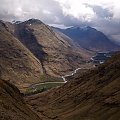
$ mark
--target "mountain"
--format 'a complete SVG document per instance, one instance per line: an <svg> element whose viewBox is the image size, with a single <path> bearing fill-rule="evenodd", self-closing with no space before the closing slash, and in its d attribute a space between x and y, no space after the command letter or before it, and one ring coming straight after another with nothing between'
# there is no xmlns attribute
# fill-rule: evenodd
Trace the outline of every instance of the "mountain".
<svg viewBox="0 0 120 120"><path fill-rule="evenodd" d="M84 59L89 59L89 56L93 55L95 53L93 51L85 49L78 44L79 43L74 42L74 40L69 37L61 32L55 29L54 30L52 26L52 28L53 30L59 39L63 39L69 42L74 50L76 50L80 52L81 53L81 57L82 55Z"/></svg>
<svg viewBox="0 0 120 120"><path fill-rule="evenodd" d="M19 90L13 85L8 82L1 79L0 80L0 120L41 120L30 108L26 105L21 95Z"/></svg>
<svg viewBox="0 0 120 120"><path fill-rule="evenodd" d="M30 19L30 20L23 22L12 23L8 22L0 21L0 119L3 120L41 120L77 120L119 120L120 116L120 52L107 61L103 64L93 69L78 73L78 71L76 76L62 86L50 90L45 92L32 95L27 95L23 97L19 90L23 91L30 86L39 83L43 80L44 76L60 76L84 64L86 64L86 60L90 58L91 52L86 50L76 43L71 39L65 35L60 32L56 32L50 27L46 25L39 20L34 19ZM13 86L14 83L17 87Z"/></svg>
<svg viewBox="0 0 120 120"><path fill-rule="evenodd" d="M99 31L94 28L88 26L86 27L73 27L65 29L56 28L56 30L57 30L63 33L72 39L80 45L81 45L81 47L94 51L116 51L120 50L120 46L116 44L112 41L103 33Z"/></svg>
<svg viewBox="0 0 120 120"><path fill-rule="evenodd" d="M13 83L21 90L23 90L28 86L33 83L39 82L40 80L40 76L43 75L43 71L42 66L38 59L23 45L20 41L11 34L7 25L2 21L0 21L0 79L1 79L12 82Z"/></svg>
<svg viewBox="0 0 120 120"><path fill-rule="evenodd" d="M79 75L74 79L61 87L53 89L47 92L40 93L38 94L25 97L25 99L27 103L43 120L52 120L50 119L59 120L119 120L120 118L120 52L114 56L103 64L96 68L90 70L84 73Z"/></svg>
<svg viewBox="0 0 120 120"><path fill-rule="evenodd" d="M0 21L0 78L4 80L9 81L14 84L22 91L24 91L29 85L45 81L55 81L60 79L56 78L58 79L55 78L58 77L62 80L60 77L71 71L72 71L84 64L86 64L86 60L90 58L92 54L88 51L84 49L77 46L68 38L67 39L56 32L55 32L48 26L43 23L39 20L35 19L31 19L24 22L18 22L12 23L8 22Z"/></svg>
<svg viewBox="0 0 120 120"><path fill-rule="evenodd" d="M86 59L88 59L91 57L91 53L83 48L81 49L75 46L71 41L72 40L65 39L62 37L57 33L53 31L51 27L45 24L39 20L35 19L31 19L24 22L16 23L18 24L14 24L11 26L14 26L14 31L12 31L15 37L17 37L33 54L38 58L42 65L43 70L45 74L57 77L63 75L68 72L72 71L78 67L85 63ZM9 24L8 26L10 26Z"/></svg>

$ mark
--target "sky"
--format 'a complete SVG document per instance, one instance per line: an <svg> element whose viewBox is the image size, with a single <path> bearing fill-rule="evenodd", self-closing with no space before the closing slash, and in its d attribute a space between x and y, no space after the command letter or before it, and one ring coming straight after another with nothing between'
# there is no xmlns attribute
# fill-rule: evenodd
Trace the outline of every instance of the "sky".
<svg viewBox="0 0 120 120"><path fill-rule="evenodd" d="M103 32L110 37L116 40L116 41L120 41L120 0L0 0L0 19L2 20L9 21L18 20L23 21L31 18L35 18L39 19L47 24L52 25L56 25L61 27L78 26L90 26L95 28Z"/></svg>

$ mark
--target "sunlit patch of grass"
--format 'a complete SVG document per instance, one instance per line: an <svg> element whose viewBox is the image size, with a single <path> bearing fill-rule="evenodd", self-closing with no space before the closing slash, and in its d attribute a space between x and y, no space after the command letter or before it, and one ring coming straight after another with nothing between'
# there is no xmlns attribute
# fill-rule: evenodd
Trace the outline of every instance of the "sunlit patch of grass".
<svg viewBox="0 0 120 120"><path fill-rule="evenodd" d="M38 93L46 91L50 89L58 87L63 85L65 83L48 83L42 84L40 83L39 85L33 86L27 89L25 93L23 94L28 95L29 95Z"/></svg>

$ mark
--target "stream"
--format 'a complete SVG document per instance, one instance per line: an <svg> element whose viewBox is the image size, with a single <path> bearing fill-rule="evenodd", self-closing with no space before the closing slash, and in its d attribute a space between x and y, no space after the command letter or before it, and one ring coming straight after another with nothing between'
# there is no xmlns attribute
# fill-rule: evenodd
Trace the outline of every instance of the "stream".
<svg viewBox="0 0 120 120"><path fill-rule="evenodd" d="M73 75L77 73L77 71L81 69L82 68L78 68L74 70L71 74L67 74L67 75L61 77L63 80L65 84L67 81L65 77L73 76Z"/></svg>
<svg viewBox="0 0 120 120"><path fill-rule="evenodd" d="M63 79L63 82L50 82L38 83L30 86L30 87L35 88L35 86L39 85L50 84L57 83L55 84L60 83L66 83L67 82L66 77L71 76L72 76L77 73L77 71L81 69L82 68L78 68L76 69L70 74L68 74L60 77Z"/></svg>

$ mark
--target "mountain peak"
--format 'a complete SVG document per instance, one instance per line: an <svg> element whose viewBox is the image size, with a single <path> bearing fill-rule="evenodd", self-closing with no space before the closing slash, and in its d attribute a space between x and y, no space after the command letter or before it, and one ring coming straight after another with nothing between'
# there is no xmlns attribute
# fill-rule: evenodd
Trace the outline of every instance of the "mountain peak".
<svg viewBox="0 0 120 120"><path fill-rule="evenodd" d="M80 29L80 27L78 26L73 26L69 28L67 29Z"/></svg>
<svg viewBox="0 0 120 120"><path fill-rule="evenodd" d="M22 21L18 21L14 20L13 19L12 24L18 24L22 23Z"/></svg>
<svg viewBox="0 0 120 120"><path fill-rule="evenodd" d="M89 30L94 30L92 29L97 30L89 26L84 26L82 27L78 26L74 26L67 29L78 30L86 31Z"/></svg>
<svg viewBox="0 0 120 120"><path fill-rule="evenodd" d="M43 22L38 19L30 18L32 19L27 20L23 22L21 21L17 21L13 20L12 23L13 24L19 24L23 23L30 24L41 24Z"/></svg>
<svg viewBox="0 0 120 120"><path fill-rule="evenodd" d="M90 29L94 29L92 27L88 26L83 26L85 27L81 27L81 29L86 31Z"/></svg>
<svg viewBox="0 0 120 120"><path fill-rule="evenodd" d="M30 24L35 24L36 23L41 24L43 22L38 19L31 18L33 19L30 19L24 22L26 22Z"/></svg>

